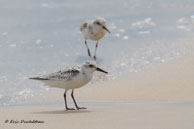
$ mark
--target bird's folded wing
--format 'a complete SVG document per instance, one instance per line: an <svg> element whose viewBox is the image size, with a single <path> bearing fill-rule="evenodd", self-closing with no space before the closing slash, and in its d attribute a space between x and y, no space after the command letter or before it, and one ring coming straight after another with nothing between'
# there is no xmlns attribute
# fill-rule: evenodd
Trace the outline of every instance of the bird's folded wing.
<svg viewBox="0 0 194 129"><path fill-rule="evenodd" d="M75 69L69 69L69 70L54 72L56 73L52 73L46 76L36 77L30 78L28 79L41 80L39 81L44 80L70 80L74 77L78 75L80 72L79 70Z"/></svg>

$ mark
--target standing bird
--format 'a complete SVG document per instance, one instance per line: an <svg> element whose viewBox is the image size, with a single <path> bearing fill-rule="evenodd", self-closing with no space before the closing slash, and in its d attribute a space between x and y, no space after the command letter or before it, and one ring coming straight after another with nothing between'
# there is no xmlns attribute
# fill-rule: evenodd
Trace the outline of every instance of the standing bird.
<svg viewBox="0 0 194 129"><path fill-rule="evenodd" d="M76 110L73 108L68 108L67 104L66 95L67 91L71 89L72 90L71 95L72 98L74 102L75 106L77 110L82 109L87 109L84 107L78 107L77 103L76 102L73 94L74 90L74 89L79 88L85 85L89 82L90 82L93 76L94 71L96 71L96 70L107 74L108 72L105 71L101 69L96 66L96 63L88 61L79 66L79 65L75 67L65 70L56 72L45 76L29 78L30 79L32 79L40 81L51 87L60 88L65 89L64 96L65 106L66 110Z"/></svg>
<svg viewBox="0 0 194 129"><path fill-rule="evenodd" d="M92 40L97 41L96 44L94 57L93 57L96 61L96 53L98 45L98 41L102 38L103 38L106 32L106 31L110 33L110 31L106 28L105 23L106 25L106 20L104 18L100 17L99 17L94 20L87 21L83 23L80 27L80 31L81 31L85 39L85 44L87 48L88 52L88 56L92 57L91 56L90 51L88 46L87 44L87 40Z"/></svg>

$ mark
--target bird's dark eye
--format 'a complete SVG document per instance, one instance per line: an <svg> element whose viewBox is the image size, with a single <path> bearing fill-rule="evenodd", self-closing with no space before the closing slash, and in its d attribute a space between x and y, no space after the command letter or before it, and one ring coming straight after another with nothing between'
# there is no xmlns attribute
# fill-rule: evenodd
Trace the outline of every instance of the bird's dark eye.
<svg viewBox="0 0 194 129"><path fill-rule="evenodd" d="M93 65L89 65L90 69L91 68L95 67Z"/></svg>
<svg viewBox="0 0 194 129"><path fill-rule="evenodd" d="M97 25L100 25L100 22L96 22Z"/></svg>

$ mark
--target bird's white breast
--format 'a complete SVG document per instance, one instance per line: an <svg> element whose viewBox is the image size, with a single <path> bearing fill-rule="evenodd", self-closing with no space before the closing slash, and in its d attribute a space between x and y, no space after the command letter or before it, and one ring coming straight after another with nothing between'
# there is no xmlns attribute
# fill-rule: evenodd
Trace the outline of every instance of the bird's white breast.
<svg viewBox="0 0 194 129"><path fill-rule="evenodd" d="M83 29L82 32L86 40L88 40L88 39L97 41L104 37L105 33L106 33L104 29L102 27L95 25L91 23L89 23L86 28Z"/></svg>

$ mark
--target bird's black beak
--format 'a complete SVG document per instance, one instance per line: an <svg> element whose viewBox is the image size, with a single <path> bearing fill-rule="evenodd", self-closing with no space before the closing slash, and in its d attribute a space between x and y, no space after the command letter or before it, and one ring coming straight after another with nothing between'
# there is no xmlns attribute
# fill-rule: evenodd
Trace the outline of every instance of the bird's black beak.
<svg viewBox="0 0 194 129"><path fill-rule="evenodd" d="M101 27L108 32L111 33L105 26Z"/></svg>
<svg viewBox="0 0 194 129"><path fill-rule="evenodd" d="M96 70L107 74L109 73L105 71L100 68L97 67Z"/></svg>

